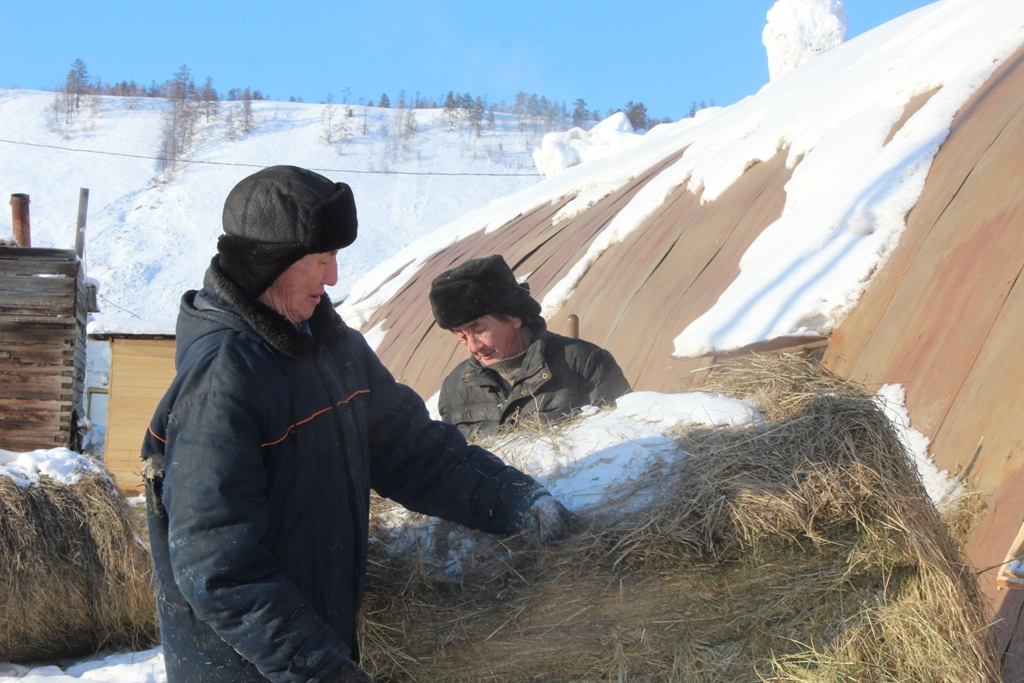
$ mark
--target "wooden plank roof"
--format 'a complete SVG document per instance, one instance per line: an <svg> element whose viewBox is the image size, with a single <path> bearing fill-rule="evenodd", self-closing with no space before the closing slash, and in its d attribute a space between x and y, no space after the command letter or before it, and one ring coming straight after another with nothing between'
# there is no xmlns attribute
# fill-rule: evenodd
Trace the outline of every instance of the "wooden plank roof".
<svg viewBox="0 0 1024 683"><path fill-rule="evenodd" d="M950 135L934 161L923 193L909 216L901 242L851 314L837 330L823 360L829 368L873 387L896 382L906 387L908 408L915 427L932 440L931 450L938 467L962 474L986 496L987 510L967 549L980 574L983 589L993 602L997 643L1007 654L1007 681L1024 674L1024 634L1018 622L1024 602L1022 591L996 591L996 570L1024 520L1024 363L1024 337L1020 334L1024 309L1024 154L1024 49L1002 65L956 117Z"/></svg>

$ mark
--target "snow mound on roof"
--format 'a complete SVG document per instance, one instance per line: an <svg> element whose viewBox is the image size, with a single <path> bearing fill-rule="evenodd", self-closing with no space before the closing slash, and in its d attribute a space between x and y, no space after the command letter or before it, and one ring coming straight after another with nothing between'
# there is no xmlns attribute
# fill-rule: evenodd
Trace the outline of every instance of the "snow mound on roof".
<svg viewBox="0 0 1024 683"><path fill-rule="evenodd" d="M767 23L762 34L762 41L767 49L770 80L774 81L821 53L835 48L844 41L848 26L847 14L841 0L778 0L767 13Z"/></svg>
<svg viewBox="0 0 1024 683"><path fill-rule="evenodd" d="M541 146L533 152L534 162L538 169L548 177L554 176L570 167L592 160L602 158L631 147L643 138L635 132L626 114L622 112L617 112L588 131L575 127L565 132L555 132L546 134L542 140Z"/></svg>

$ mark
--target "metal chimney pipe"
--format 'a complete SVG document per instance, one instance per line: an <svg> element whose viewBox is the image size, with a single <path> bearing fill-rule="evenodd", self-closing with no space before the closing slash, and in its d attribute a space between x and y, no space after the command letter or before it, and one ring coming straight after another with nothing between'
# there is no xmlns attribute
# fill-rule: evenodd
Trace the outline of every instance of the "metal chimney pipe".
<svg viewBox="0 0 1024 683"><path fill-rule="evenodd" d="M80 188L80 192L76 231L76 240L75 247L78 258L84 262L86 221L88 209L89 189L85 188Z"/></svg>
<svg viewBox="0 0 1024 683"><path fill-rule="evenodd" d="M16 193L12 193L10 200L10 204L12 207L12 213L13 231L15 239L20 247L31 247L29 208L30 199L28 194Z"/></svg>

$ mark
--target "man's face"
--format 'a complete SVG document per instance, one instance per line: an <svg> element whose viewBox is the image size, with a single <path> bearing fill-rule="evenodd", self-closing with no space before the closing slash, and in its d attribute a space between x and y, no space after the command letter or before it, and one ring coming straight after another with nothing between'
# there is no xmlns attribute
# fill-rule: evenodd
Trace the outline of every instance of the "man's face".
<svg viewBox="0 0 1024 683"><path fill-rule="evenodd" d="M477 361L486 366L507 358L517 356L525 350L530 338L528 330L522 326L522 319L510 316L506 322L488 314L453 329L453 331Z"/></svg>
<svg viewBox="0 0 1024 683"><path fill-rule="evenodd" d="M264 293L258 298L295 325L310 319L325 290L325 286L332 286L338 282L336 256L337 250L329 252L310 254L297 261L284 271Z"/></svg>

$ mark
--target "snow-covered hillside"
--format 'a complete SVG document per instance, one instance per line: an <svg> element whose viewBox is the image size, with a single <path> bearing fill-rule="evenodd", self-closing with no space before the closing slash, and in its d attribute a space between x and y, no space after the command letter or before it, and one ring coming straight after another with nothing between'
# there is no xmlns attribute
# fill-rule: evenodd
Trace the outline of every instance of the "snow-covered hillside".
<svg viewBox="0 0 1024 683"><path fill-rule="evenodd" d="M215 248L224 196L238 180L266 165L292 164L316 169L333 180L350 183L356 198L361 226L357 242L339 255L339 284L329 292L335 300L344 297L355 280L417 238L490 201L532 185L540 180L531 157L541 134L530 130L519 132L514 117L497 113L493 127L484 122L479 137L461 122L449 123L442 109L415 110L416 130L407 140L397 132L396 118L406 115L406 110L351 107L353 117L345 119L343 105L333 104L334 128L344 119L350 135L342 145L335 130L330 146L324 142L324 116L327 105L254 101L255 128L231 140L227 134L232 118L237 123L242 102L222 102L220 114L208 122L200 116L192 148L171 176L158 170L164 115L171 105L164 99L103 97L84 103L71 125L53 124L53 93L0 89L0 197L19 192L31 195L32 246L72 248L80 186L90 189L87 237L87 274L100 282L103 299L97 320L116 318L170 320L176 315L178 299L185 290L198 286ZM0 220L0 238L11 238L10 213Z"/></svg>

